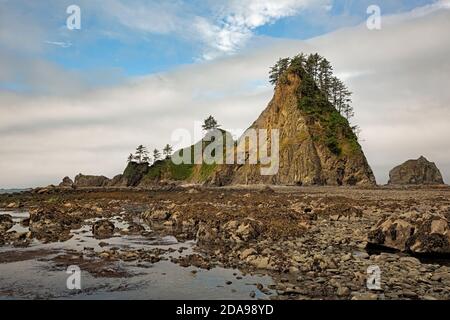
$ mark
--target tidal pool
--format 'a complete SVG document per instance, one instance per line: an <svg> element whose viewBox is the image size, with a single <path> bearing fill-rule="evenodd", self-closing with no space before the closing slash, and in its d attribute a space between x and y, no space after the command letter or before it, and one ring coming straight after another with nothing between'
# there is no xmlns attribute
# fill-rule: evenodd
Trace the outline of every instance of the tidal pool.
<svg viewBox="0 0 450 320"><path fill-rule="evenodd" d="M96 219L85 221L85 225L77 230L72 230L73 237L66 242L45 244L35 240L27 248L17 248L10 246L0 247L0 299L176 299L267 299L276 292L270 291L261 292L257 288L257 284L261 284L266 288L273 283L271 277L264 275L244 275L238 270L218 267L208 270L191 267L184 268L170 261L171 257L178 257L195 253L195 241L180 242L172 236L131 236L116 234L112 238L100 240L94 238L91 231L91 225ZM100 252L107 248L132 249L175 249L161 256L169 258L152 264L145 262L114 262L113 267L122 271L124 276L102 276L94 275L81 268L81 290L68 290L67 281L70 275L65 268L58 267L53 259L58 256L95 251ZM0 214L11 214L16 225L8 231L27 232L28 228L21 225L21 221L29 216L27 212L0 212ZM109 220L122 229L128 226L119 216Z"/></svg>

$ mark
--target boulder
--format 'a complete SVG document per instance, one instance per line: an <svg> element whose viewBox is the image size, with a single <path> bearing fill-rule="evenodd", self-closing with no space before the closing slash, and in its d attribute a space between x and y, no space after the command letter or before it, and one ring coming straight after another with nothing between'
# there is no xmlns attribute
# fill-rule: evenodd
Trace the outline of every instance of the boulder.
<svg viewBox="0 0 450 320"><path fill-rule="evenodd" d="M363 212L361 209L351 206L347 204L343 203L344 204L335 204L327 207L323 209L317 210L317 215L321 217L327 217L333 221L342 221L357 220L363 216Z"/></svg>
<svg viewBox="0 0 450 320"><path fill-rule="evenodd" d="M53 185L50 185L46 187L39 187L32 190L33 193L40 195L50 194L55 193L56 189L57 188Z"/></svg>
<svg viewBox="0 0 450 320"><path fill-rule="evenodd" d="M147 221L154 222L162 222L166 221L171 217L171 213L165 210L148 210L142 214L142 218Z"/></svg>
<svg viewBox="0 0 450 320"><path fill-rule="evenodd" d="M375 225L369 233L368 238L368 243L398 250L420 254L446 254L450 253L450 229L449 218L450 214L409 212L396 216L389 216L382 219Z"/></svg>
<svg viewBox="0 0 450 320"><path fill-rule="evenodd" d="M260 235L262 228L262 224L261 222L251 218L248 218L240 222L236 221L231 221L225 224L222 228L223 235L226 240L230 240L236 242L247 242L256 239Z"/></svg>
<svg viewBox="0 0 450 320"><path fill-rule="evenodd" d="M110 238L114 235L115 227L113 223L107 220L100 220L96 222L95 222L92 228L92 232L95 238L100 239Z"/></svg>
<svg viewBox="0 0 450 320"><path fill-rule="evenodd" d="M268 257L258 256L249 256L251 257L247 258L248 262L256 268L259 269L268 269L272 268L272 267L270 263L270 259Z"/></svg>
<svg viewBox="0 0 450 320"><path fill-rule="evenodd" d="M32 236L44 242L66 241L71 238L70 230L75 229L80 227L81 220L80 218L65 214L56 207L49 207L47 208L41 208L30 211L29 228Z"/></svg>
<svg viewBox="0 0 450 320"><path fill-rule="evenodd" d="M111 180L106 177L102 176L97 176L78 174L75 178L74 186L79 187L103 187L107 186L110 182L110 181Z"/></svg>
<svg viewBox="0 0 450 320"><path fill-rule="evenodd" d="M240 259L245 260L249 257L252 256L257 255L257 251L253 248L249 248L244 250L239 254Z"/></svg>
<svg viewBox="0 0 450 320"><path fill-rule="evenodd" d="M134 223L130 223L130 225L125 229L120 232L123 234L139 235L145 232L145 228L141 225L133 222Z"/></svg>
<svg viewBox="0 0 450 320"><path fill-rule="evenodd" d="M390 171L390 177L389 184L394 185L439 185L444 183L441 173L437 167L435 163L429 162L425 157L421 156L418 160L409 160L401 165L396 167Z"/></svg>
<svg viewBox="0 0 450 320"><path fill-rule="evenodd" d="M8 209L12 209L19 208L19 204L15 202L13 202L9 203L6 207Z"/></svg>
<svg viewBox="0 0 450 320"><path fill-rule="evenodd" d="M6 214L4 215L0 215L0 233L4 233L13 227L14 223L11 215Z"/></svg>
<svg viewBox="0 0 450 320"><path fill-rule="evenodd" d="M62 181L59 185L59 187L68 188L72 187L74 183L73 182L70 178L66 176L67 177L64 177Z"/></svg>
<svg viewBox="0 0 450 320"><path fill-rule="evenodd" d="M208 223L201 222L199 225L198 230L196 236L197 243L201 245L210 245L214 244L219 240L218 235L218 229L207 224Z"/></svg>

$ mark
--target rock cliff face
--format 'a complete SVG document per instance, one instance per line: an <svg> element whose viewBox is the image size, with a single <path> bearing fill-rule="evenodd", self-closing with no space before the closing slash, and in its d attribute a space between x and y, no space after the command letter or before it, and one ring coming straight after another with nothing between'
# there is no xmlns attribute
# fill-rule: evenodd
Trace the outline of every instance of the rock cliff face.
<svg viewBox="0 0 450 320"><path fill-rule="evenodd" d="M278 85L275 90L275 94L270 104L250 128L255 129L279 129L279 171L274 175L261 175L260 169L262 165L252 165L220 166L211 177L210 182L220 185L231 184L272 184L295 185L374 185L376 182L372 171L357 140L348 123L332 106L318 114L313 115L301 110L299 106L299 94L302 81L296 74L290 73L287 77L287 81ZM271 139L269 130L266 144L270 151Z"/></svg>
<svg viewBox="0 0 450 320"><path fill-rule="evenodd" d="M149 163L142 163L130 162L127 166L123 173L123 174L117 176L113 178L109 184L109 186L120 187L136 187L140 183L144 176L148 173L149 169Z"/></svg>
<svg viewBox="0 0 450 320"><path fill-rule="evenodd" d="M425 157L421 156L418 160L409 160L401 165L396 167L390 171L390 177L389 184L396 185L421 185L444 184L444 182L441 174L435 163L429 162Z"/></svg>

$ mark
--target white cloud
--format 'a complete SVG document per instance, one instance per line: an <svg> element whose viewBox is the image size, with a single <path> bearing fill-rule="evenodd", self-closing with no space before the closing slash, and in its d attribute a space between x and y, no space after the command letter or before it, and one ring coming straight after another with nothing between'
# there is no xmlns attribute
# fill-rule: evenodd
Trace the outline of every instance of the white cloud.
<svg viewBox="0 0 450 320"><path fill-rule="evenodd" d="M254 0L244 1L234 0L230 2L229 8L226 9L226 18L224 19L227 24L238 26L242 28L253 29L281 18L291 16L297 14L301 10L311 5L315 2L317 6L317 1L303 0Z"/></svg>
<svg viewBox="0 0 450 320"><path fill-rule="evenodd" d="M312 6L318 7L322 7L326 10L329 1L321 0L317 1L307 0L250 0L246 1L232 0L223 5L219 11L214 21L210 21L204 18L197 18L194 24L204 38L205 43L209 44L210 48L205 51L204 58L209 60L223 54L235 53L239 49L253 36L254 29L274 22L282 18L296 15L302 10Z"/></svg>
<svg viewBox="0 0 450 320"><path fill-rule="evenodd" d="M330 0L248 0L244 1L236 0L216 2L212 1L203 3L208 14L202 14L200 10L189 8L181 1L154 2L135 0L130 3L122 0L110 0L107 6L96 7L101 12L113 18L126 27L146 33L167 34L175 34L190 41L195 41L202 44L204 51L202 58L208 60L227 54L235 53L245 45L254 35L254 29L272 23L282 18L296 15L303 10L310 7L321 8L325 11L329 10Z"/></svg>
<svg viewBox="0 0 450 320"><path fill-rule="evenodd" d="M70 48L72 45L72 43L70 42L52 41L45 41L46 44L58 46L62 48Z"/></svg>

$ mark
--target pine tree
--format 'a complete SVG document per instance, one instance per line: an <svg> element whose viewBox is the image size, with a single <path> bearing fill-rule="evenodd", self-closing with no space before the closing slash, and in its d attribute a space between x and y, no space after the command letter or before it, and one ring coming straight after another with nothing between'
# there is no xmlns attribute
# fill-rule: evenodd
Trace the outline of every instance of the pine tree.
<svg viewBox="0 0 450 320"><path fill-rule="evenodd" d="M288 68L290 64L290 58L280 58L276 64L272 67L269 73L269 80L272 85L276 85L283 74Z"/></svg>
<svg viewBox="0 0 450 320"><path fill-rule="evenodd" d="M361 135L362 129L357 125L352 126L351 128L358 140L359 140Z"/></svg>
<svg viewBox="0 0 450 320"><path fill-rule="evenodd" d="M316 83L318 82L319 70L319 66L321 58L320 54L314 53L316 54L310 54L307 58L305 65L306 70Z"/></svg>
<svg viewBox="0 0 450 320"><path fill-rule="evenodd" d="M160 159L161 155L160 151L158 149L154 149L153 154L153 158L155 163L156 162Z"/></svg>
<svg viewBox="0 0 450 320"><path fill-rule="evenodd" d="M338 112L349 120L349 119L353 117L354 115L353 107L351 105L352 100L351 97L352 94L341 80L334 76L331 81L330 101Z"/></svg>
<svg viewBox="0 0 450 320"><path fill-rule="evenodd" d="M147 148L142 145L139 145L136 149L135 160L140 164L147 162L148 164L148 153Z"/></svg>
<svg viewBox="0 0 450 320"><path fill-rule="evenodd" d="M217 129L220 127L217 122L214 118L213 116L209 116L204 122L204 123L202 126L202 127L205 131L209 131Z"/></svg>
<svg viewBox="0 0 450 320"><path fill-rule="evenodd" d="M130 153L130 155L128 157L127 162L129 163L133 162L134 158L134 155Z"/></svg>
<svg viewBox="0 0 450 320"><path fill-rule="evenodd" d="M171 146L168 143L163 150L163 153L166 158L166 159L170 158L171 155L173 150Z"/></svg>
<svg viewBox="0 0 450 320"><path fill-rule="evenodd" d="M318 68L319 72L318 80L320 89L323 92L327 99L329 99L330 93L331 84L333 75L333 69L330 63L327 59L323 58L320 61Z"/></svg>
<svg viewBox="0 0 450 320"><path fill-rule="evenodd" d="M330 62L325 58L316 53L308 55L302 53L290 59L289 58L281 59L271 68L270 75L270 83L277 84L283 74L287 69L298 74L302 78L301 95L302 99L301 104L302 109L308 112L314 112L323 108L327 108L329 103L343 116L349 120L354 116L354 110L351 104L352 102L351 96L352 94L341 80L333 75L333 68Z"/></svg>

